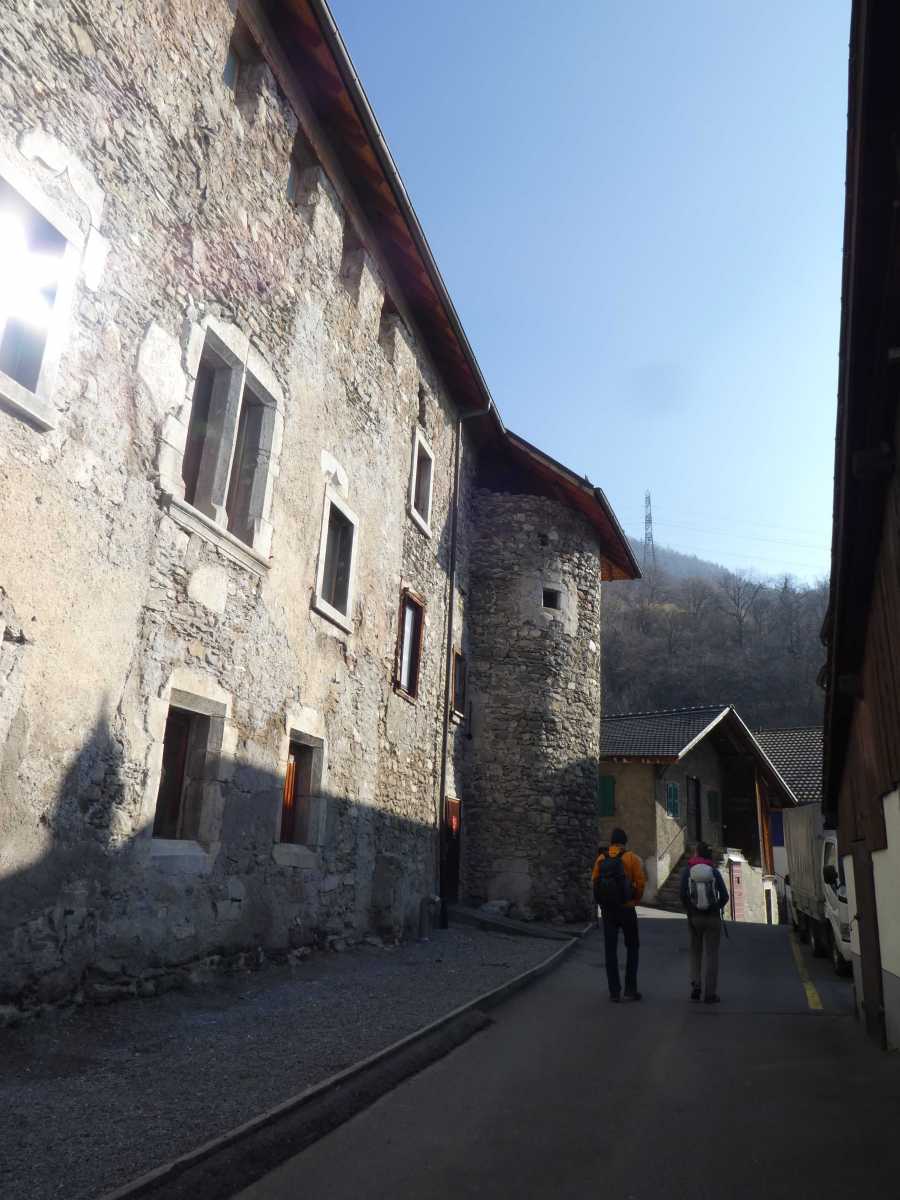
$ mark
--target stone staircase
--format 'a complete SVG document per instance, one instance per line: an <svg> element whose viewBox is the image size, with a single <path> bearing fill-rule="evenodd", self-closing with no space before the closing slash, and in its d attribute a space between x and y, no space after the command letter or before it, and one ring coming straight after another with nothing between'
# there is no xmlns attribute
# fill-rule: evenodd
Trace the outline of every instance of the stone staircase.
<svg viewBox="0 0 900 1200"><path fill-rule="evenodd" d="M680 899L680 882L683 869L687 864L689 855L684 854L673 867L670 873L658 891L656 897L651 906L673 912L684 912Z"/></svg>

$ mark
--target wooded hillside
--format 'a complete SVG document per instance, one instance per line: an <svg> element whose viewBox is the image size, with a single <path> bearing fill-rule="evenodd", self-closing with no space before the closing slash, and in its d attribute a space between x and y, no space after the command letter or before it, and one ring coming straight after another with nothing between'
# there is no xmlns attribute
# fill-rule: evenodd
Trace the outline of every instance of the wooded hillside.
<svg viewBox="0 0 900 1200"><path fill-rule="evenodd" d="M603 585L603 711L608 714L731 702L751 728L811 725L822 722L824 694L815 682L825 656L819 637L827 604L827 581L803 587L788 576L766 582L704 563L703 570L681 578L662 566L663 557L658 553L659 565L638 582Z"/></svg>

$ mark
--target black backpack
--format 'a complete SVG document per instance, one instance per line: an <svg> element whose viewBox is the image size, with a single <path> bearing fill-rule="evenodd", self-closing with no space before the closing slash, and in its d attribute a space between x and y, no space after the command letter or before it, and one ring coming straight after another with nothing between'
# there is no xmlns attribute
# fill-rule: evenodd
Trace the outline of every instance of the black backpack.
<svg viewBox="0 0 900 1200"><path fill-rule="evenodd" d="M620 907L633 898L632 886L624 867L621 854L614 856L608 856L602 859L594 886L594 899L601 909L612 909Z"/></svg>

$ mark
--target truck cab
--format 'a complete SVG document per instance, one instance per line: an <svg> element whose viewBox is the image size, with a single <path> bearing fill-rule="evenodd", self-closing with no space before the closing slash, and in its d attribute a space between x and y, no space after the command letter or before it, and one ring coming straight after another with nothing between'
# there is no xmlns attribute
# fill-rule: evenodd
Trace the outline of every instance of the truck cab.
<svg viewBox="0 0 900 1200"><path fill-rule="evenodd" d="M851 969L850 923L846 883L837 844L836 831L826 829L823 836L822 849L822 873L824 908L831 935L829 947L817 947L814 930L811 934L814 952L825 953L830 952L835 971L842 975L849 974Z"/></svg>

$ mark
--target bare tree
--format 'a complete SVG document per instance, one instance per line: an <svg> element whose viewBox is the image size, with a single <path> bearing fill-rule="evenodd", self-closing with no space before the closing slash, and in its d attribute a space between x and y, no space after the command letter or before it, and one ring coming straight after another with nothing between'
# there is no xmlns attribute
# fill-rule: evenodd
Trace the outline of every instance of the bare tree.
<svg viewBox="0 0 900 1200"><path fill-rule="evenodd" d="M733 624L735 636L739 646L744 647L747 623L763 586L762 582L755 581L745 572L727 572L720 579L718 585L718 593L720 609Z"/></svg>

